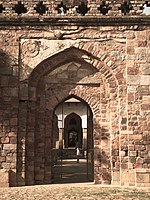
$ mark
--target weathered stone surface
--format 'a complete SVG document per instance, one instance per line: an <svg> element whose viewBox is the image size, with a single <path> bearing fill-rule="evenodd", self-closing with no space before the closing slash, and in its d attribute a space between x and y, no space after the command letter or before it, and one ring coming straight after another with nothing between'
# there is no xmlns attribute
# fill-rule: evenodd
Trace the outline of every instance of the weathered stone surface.
<svg viewBox="0 0 150 200"><path fill-rule="evenodd" d="M150 183L150 174L149 173L143 174L145 173L137 173L136 175L136 179L137 183Z"/></svg>
<svg viewBox="0 0 150 200"><path fill-rule="evenodd" d="M122 15L115 3L109 13L110 17L100 17L101 15L97 9L97 3L93 4L92 1L88 1L89 10L87 16L79 17L80 13L76 16L71 7L67 12L67 15L56 17L58 15L56 8L60 2L50 2L51 11L47 11L43 16L39 16L34 8L35 5L38 1L27 3L25 0L24 3L28 8L31 17L27 17L29 13L24 14L26 17L21 16L8 19L7 16L16 16L15 10L11 14L11 9L5 10L6 20L0 19L0 24L2 24L0 31L0 154L0 169L8 172L2 176L4 184L8 185L7 173L11 172L12 181L10 186L51 183L54 175L52 153L53 143L57 141L57 148L62 147L63 141L65 144L63 125L61 131L57 124L64 123L60 120L56 119L54 114L59 105L66 100L70 100L70 97L82 102L89 108L87 119L88 129L94 135L88 135L88 144L89 150L88 159L93 160L92 167L93 180L97 183L132 186L144 186L149 185L149 171L136 172L137 169L145 170L150 168L150 140L149 136L150 126L150 119L149 115L150 105L150 74L149 68L150 58L149 49L150 33L149 26L146 26L148 22L148 17L129 17L131 16L113 18L113 15ZM137 7L130 12L131 15L141 12L140 10L141 2L134 1L133 5ZM65 117L73 111L73 108L68 106L70 110ZM74 110L82 117L81 110ZM85 136L88 130L82 127ZM8 7L12 7L12 1ZM50 17L55 15L55 19ZM60 134L62 138L58 140ZM6 22L8 26L4 26Z"/></svg>
<svg viewBox="0 0 150 200"><path fill-rule="evenodd" d="M129 151L129 156L132 157L136 157L137 155L137 151Z"/></svg>
<svg viewBox="0 0 150 200"><path fill-rule="evenodd" d="M148 75L142 75L140 78L140 85L150 85L150 76Z"/></svg>
<svg viewBox="0 0 150 200"><path fill-rule="evenodd" d="M150 64L148 62L147 64L143 64L142 69L142 73L145 75L150 75Z"/></svg>
<svg viewBox="0 0 150 200"><path fill-rule="evenodd" d="M8 172L6 172L6 171L1 169L0 172L0 187L9 187L9 179Z"/></svg>
<svg viewBox="0 0 150 200"><path fill-rule="evenodd" d="M127 84L132 85L139 85L140 83L140 76L132 75L128 75L127 80Z"/></svg>

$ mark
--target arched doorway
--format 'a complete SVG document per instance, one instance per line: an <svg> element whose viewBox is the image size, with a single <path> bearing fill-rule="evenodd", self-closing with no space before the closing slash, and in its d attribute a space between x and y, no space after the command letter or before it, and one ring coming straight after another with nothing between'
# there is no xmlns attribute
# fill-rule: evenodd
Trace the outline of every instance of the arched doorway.
<svg viewBox="0 0 150 200"><path fill-rule="evenodd" d="M65 100L55 107L54 114L56 120L53 124L53 130L52 164L52 181L55 183L62 183L69 182L67 183L76 182L86 182L93 181L94 176L93 173L93 164L94 166L93 157L93 131L92 112L90 108L87 103L73 96L70 96ZM80 153L79 158L79 163L77 157L77 148L79 148Z"/></svg>
<svg viewBox="0 0 150 200"><path fill-rule="evenodd" d="M42 184L46 184L58 181L78 182L81 181L81 177L83 177L84 181L94 180L96 182L101 182L102 178L101 151L101 136L100 132L101 128L99 123L100 117L100 87L99 71L92 65L87 62L83 59L85 52L74 48L71 48L49 58L38 65L31 74L28 85L28 102L20 100L20 123L25 122L25 151L20 145L20 149L22 152L21 159L22 171L24 166L24 159L23 155L25 155L25 185ZM86 125L85 130L82 124L82 150L83 148L83 143L87 149L87 157L81 160L85 159L84 170L85 176L82 176L78 173L80 180L75 178L75 174L71 172L72 179L68 178L68 175L64 181L64 173L62 166L64 160L65 162L64 155L66 150L76 156L75 144L67 148L64 145L64 123L65 118L72 113L77 114L82 120L82 115L77 112L77 107L73 110L72 105L84 105L86 112ZM64 105L68 103L69 111L64 118L64 106ZM78 134L77 130L70 129L69 136ZM23 122L21 114L23 110L21 104L25 105L25 113ZM94 136L94 154L93 151L93 134ZM61 117L58 115L57 110L60 110ZM19 139L19 144L22 143L22 138ZM76 102L69 102L73 98ZM56 174L59 175L57 180ZM73 158L75 162L77 158ZM70 166L68 170L72 169Z"/></svg>
<svg viewBox="0 0 150 200"><path fill-rule="evenodd" d="M65 148L73 147L77 147L77 146L81 148L82 148L83 138L82 124L82 120L80 116L73 112L73 113L70 114L65 117L64 122L64 144Z"/></svg>

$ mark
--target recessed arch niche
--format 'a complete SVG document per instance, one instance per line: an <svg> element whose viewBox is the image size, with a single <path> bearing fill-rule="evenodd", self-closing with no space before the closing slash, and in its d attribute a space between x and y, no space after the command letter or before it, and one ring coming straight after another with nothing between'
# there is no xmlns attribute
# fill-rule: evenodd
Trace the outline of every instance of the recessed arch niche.
<svg viewBox="0 0 150 200"><path fill-rule="evenodd" d="M26 148L22 150L20 145L20 149L23 153L18 160L23 167L24 159L23 155L25 154L25 172L23 171L25 175L25 184L28 185L48 183L51 183L53 178L52 161L52 155L51 150L56 147L60 150L63 144L63 136L64 132L62 128L59 128L59 123L65 123L60 121L59 116L55 112L57 107L63 103L73 98L84 104L88 108L87 121L88 121L86 129L93 134L88 134L86 132L82 125L83 139L82 148L84 143L85 144L84 148L88 148L92 156L90 158L87 162L93 159L93 155L95 151L93 147L93 136L94 134L94 140L99 133L100 127L95 118L100 117L99 102L100 104L100 81L98 69L86 61L87 56L92 59L95 59L85 51L82 51L76 48L70 48L51 57L42 62L34 69L29 78L28 85L28 98L26 104L26 110L24 117L26 120L27 127L25 127L26 139L25 144ZM77 114L77 108L75 111L71 109L70 113L66 113L68 115L74 112L82 118L78 112ZM94 178L99 180L99 173L94 173L96 174ZM93 172L94 161L92 161L91 170ZM61 134L62 142L59 138ZM99 169L96 165L95 170ZM22 110L20 105L20 114ZM63 73L59 73L61 69ZM24 104L24 101L20 102ZM19 141L21 144L22 140ZM86 134L88 135L84 138ZM72 103L66 102L70 104ZM24 170L22 166L22 170Z"/></svg>

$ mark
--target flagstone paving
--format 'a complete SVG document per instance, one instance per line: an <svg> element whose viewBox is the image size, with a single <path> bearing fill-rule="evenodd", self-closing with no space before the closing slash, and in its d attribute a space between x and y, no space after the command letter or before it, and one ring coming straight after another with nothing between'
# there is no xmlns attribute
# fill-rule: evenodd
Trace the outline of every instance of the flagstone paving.
<svg viewBox="0 0 150 200"><path fill-rule="evenodd" d="M98 185L89 184L85 183L87 184L60 184L33 186L18 187L8 188L0 188L0 200L149 200L150 198L150 188L137 188L115 187L110 187L106 186L106 187Z"/></svg>

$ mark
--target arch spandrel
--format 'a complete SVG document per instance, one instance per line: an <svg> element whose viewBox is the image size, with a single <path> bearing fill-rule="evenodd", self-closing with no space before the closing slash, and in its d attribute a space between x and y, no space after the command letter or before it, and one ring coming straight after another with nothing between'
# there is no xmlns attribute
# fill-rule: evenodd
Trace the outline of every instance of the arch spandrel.
<svg viewBox="0 0 150 200"><path fill-rule="evenodd" d="M65 64L73 61L76 63L80 63L87 66L92 66L96 71L96 67L93 66L91 60L96 59L98 58L94 57L84 50L73 47L69 47L71 48L66 49L61 52L54 55L44 60L37 65L33 70L29 77L29 83L33 82L35 86L40 78L51 72L57 68Z"/></svg>
<svg viewBox="0 0 150 200"><path fill-rule="evenodd" d="M30 74L33 72L36 67L42 64L46 64L47 60L49 60L50 57L57 58L55 59L57 60L53 59L53 63L57 62L59 58L57 57L58 53L60 56L60 54L64 55L62 57L67 59L69 56L68 52L70 53L70 57L72 55L74 55L74 57L80 57L84 55L85 58L89 57L85 50L79 49L75 47L74 46L76 42L73 40L69 40L65 41L61 40L53 40L41 39L43 40L37 39L28 40L30 39L24 39L21 43L21 48L22 54L21 61L20 76L20 80L22 81L29 78ZM77 52L74 51L78 51L78 56L77 56Z"/></svg>
<svg viewBox="0 0 150 200"><path fill-rule="evenodd" d="M93 81L95 84L95 80L96 78L100 84L101 81L105 88L107 88L106 92L109 93L110 87L110 82L116 85L116 88L118 84L117 82L117 78L115 77L115 73L113 73L113 70L108 66L99 58L93 55L86 51L72 46L46 59L36 66L32 72L29 77L29 87L31 87L36 88L39 81L40 81L49 73L57 69L61 66L72 61L76 63L80 63L86 66L89 66L99 73L95 76L94 77L94 81ZM80 71L79 74L81 74ZM88 81L88 79L85 80Z"/></svg>

